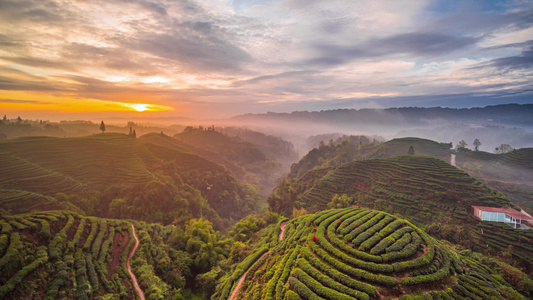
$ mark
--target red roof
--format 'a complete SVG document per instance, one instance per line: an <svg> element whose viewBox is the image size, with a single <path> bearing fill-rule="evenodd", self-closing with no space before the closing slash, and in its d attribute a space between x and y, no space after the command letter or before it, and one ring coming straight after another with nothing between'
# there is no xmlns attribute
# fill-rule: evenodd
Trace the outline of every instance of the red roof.
<svg viewBox="0 0 533 300"><path fill-rule="evenodd" d="M527 215L517 211L511 208L502 208L488 207L476 206L472 206L472 207L482 211L489 212L495 212L504 213L514 218L515 219L528 220L533 221L533 218Z"/></svg>

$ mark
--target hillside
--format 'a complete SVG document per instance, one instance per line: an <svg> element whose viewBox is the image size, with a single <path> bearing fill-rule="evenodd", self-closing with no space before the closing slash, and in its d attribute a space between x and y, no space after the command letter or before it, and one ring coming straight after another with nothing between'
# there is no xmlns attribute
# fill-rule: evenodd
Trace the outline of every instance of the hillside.
<svg viewBox="0 0 533 300"><path fill-rule="evenodd" d="M218 131L231 137L235 137L240 140L251 143L259 147L261 151L265 153L267 156L275 158L283 163L292 162L298 159L298 155L295 150L293 144L278 137L259 132L243 127L223 127L221 128L217 128Z"/></svg>
<svg viewBox="0 0 533 300"><path fill-rule="evenodd" d="M268 195L275 186L276 179L283 175L283 169L281 164L275 157L267 155L265 151L259 146L236 137L231 137L216 130L213 127L205 129L201 127L195 128L189 126L181 133L174 135L173 138L185 144L193 146L190 150L199 149L213 153L241 169L247 181L255 184L261 187L264 195ZM206 155L200 152L198 154Z"/></svg>
<svg viewBox="0 0 533 300"><path fill-rule="evenodd" d="M456 152L456 165L474 177L503 193L513 202L528 212L533 212L533 148L522 148L503 154L494 154L482 151L462 151ZM451 163L452 147L452 143L439 143L425 139L408 137L410 138L398 138L379 144L367 144L363 143L357 147L342 141L347 138L338 139L334 144L324 144L312 150L299 161L291 166L290 177L299 177L314 168L325 167L348 161L382 158L406 155L412 145L416 154L428 155Z"/></svg>
<svg viewBox="0 0 533 300"><path fill-rule="evenodd" d="M451 144L439 143L429 140L411 137L394 139L383 143L365 136L343 136L333 141L326 143L322 142L318 147L313 149L298 162L291 165L290 177L300 177L310 170L317 167L326 167L355 160L373 159L407 155L410 147L412 146L416 154L429 155L446 161L450 161L450 153Z"/></svg>
<svg viewBox="0 0 533 300"><path fill-rule="evenodd" d="M187 151L187 147L165 135L155 134L135 139L122 134L109 133L77 138L27 137L0 142L0 193L0 208L9 209L13 214L45 209L70 209L81 213L106 217L131 218L168 224L172 222L185 223L189 218L208 217L220 229L233 219L240 219L257 207L260 196L256 188L240 182L225 168L207 159Z"/></svg>
<svg viewBox="0 0 533 300"><path fill-rule="evenodd" d="M289 176L294 177L300 177L308 171L316 167L325 167L360 159L369 151L376 148L381 143L374 138L370 138L366 136L341 136L334 141L331 139L327 144L322 140L318 142L318 146L310 151L296 163L292 163Z"/></svg>
<svg viewBox="0 0 533 300"><path fill-rule="evenodd" d="M229 257L231 241L223 239L211 227L211 223L201 220L192 220L182 228L171 225L165 226L130 220L121 220L82 216L68 211L47 211L21 215L0 215L0 299L94 299L139 299L127 267L129 265L146 299L191 299L189 290L193 284L195 277L208 271L219 261ZM139 242L138 248L134 250L135 236ZM127 261L131 255L131 264Z"/></svg>
<svg viewBox="0 0 533 300"><path fill-rule="evenodd" d="M488 187L480 181L470 176L465 172L431 156L413 155L380 159L350 162L333 167L314 170L297 179L286 179L269 198L270 209L290 217L302 209L309 212L316 212L332 206L359 205L400 215L419 226L428 226L428 231L435 236L477 251L506 257L502 259L520 266L529 272L533 271L533 242L531 233L513 229L506 225L483 223L472 217L469 210L472 205L501 207L512 205L504 195ZM344 196L344 200L332 201L335 195Z"/></svg>
<svg viewBox="0 0 533 300"><path fill-rule="evenodd" d="M262 247L245 259L239 267L221 283L212 299L363 299L526 299L533 290L533 282L522 273L521 295L506 280L514 279L500 269L506 265L495 261L485 260L492 263L491 268L479 262L480 255L473 255L469 252L458 253L448 245L437 241L407 221L383 212L361 208L352 207L345 209L334 209L295 218L282 225L284 232L277 243L271 243L270 249ZM242 275L244 279L241 286L236 282Z"/></svg>
<svg viewBox="0 0 533 300"><path fill-rule="evenodd" d="M512 202L517 204L523 209L530 213L533 213L533 148L521 148L502 154L494 154L481 151L467 151L457 153L456 160L457 166L471 174L473 176L482 180L490 186L504 193Z"/></svg>

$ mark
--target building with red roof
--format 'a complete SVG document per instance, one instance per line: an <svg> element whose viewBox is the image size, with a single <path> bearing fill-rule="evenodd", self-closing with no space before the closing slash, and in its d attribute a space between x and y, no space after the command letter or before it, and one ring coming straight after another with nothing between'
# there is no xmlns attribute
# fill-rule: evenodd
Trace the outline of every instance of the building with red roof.
<svg viewBox="0 0 533 300"><path fill-rule="evenodd" d="M472 212L475 217L483 221L503 222L515 228L520 229L530 229L530 226L533 226L533 217L518 211L511 208L500 208L490 207L476 206L472 206Z"/></svg>

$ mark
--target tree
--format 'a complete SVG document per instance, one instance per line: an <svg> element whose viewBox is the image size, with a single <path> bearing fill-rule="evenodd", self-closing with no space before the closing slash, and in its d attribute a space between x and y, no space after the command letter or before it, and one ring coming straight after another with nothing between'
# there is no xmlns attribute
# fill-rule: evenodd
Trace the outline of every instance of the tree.
<svg viewBox="0 0 533 300"><path fill-rule="evenodd" d="M136 132L137 131L133 130L132 137L135 138L136 138Z"/></svg>
<svg viewBox="0 0 533 300"><path fill-rule="evenodd" d="M100 125L100 129L102 132L103 134L105 132L106 128L104 122L102 121Z"/></svg>
<svg viewBox="0 0 533 300"><path fill-rule="evenodd" d="M414 155L415 153L414 147L411 145L408 150L407 154L410 155Z"/></svg>
<svg viewBox="0 0 533 300"><path fill-rule="evenodd" d="M343 194L340 196L337 194L335 194L331 201L327 204L328 208L343 208L348 207L353 203L354 199L345 194Z"/></svg>
<svg viewBox="0 0 533 300"><path fill-rule="evenodd" d="M500 146L495 148L495 153L498 154L502 154L510 152L514 150L510 145L506 144L501 144Z"/></svg>
<svg viewBox="0 0 533 300"><path fill-rule="evenodd" d="M475 151L478 151L478 149L481 144L481 141L480 143L479 139L476 138L473 143L474 147L475 147Z"/></svg>
<svg viewBox="0 0 533 300"><path fill-rule="evenodd" d="M467 144L464 140L462 140L458 142L456 146L456 150L459 151L467 151L468 149L466 148Z"/></svg>
<svg viewBox="0 0 533 300"><path fill-rule="evenodd" d="M7 117L5 114L3 117L3 121L6 122L7 121Z"/></svg>

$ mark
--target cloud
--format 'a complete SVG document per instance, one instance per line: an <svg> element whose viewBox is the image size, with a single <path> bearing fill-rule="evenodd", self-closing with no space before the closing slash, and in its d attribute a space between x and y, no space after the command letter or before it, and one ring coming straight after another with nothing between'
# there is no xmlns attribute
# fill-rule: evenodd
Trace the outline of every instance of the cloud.
<svg viewBox="0 0 533 300"><path fill-rule="evenodd" d="M531 71L533 67L533 40L524 43L501 46L496 48L506 48L527 45L526 49L523 49L520 55L512 56L501 57L493 59L487 61L476 65L470 68L470 69L474 70L478 69L491 68L496 72L501 73L505 73L513 71L527 71Z"/></svg>
<svg viewBox="0 0 533 300"><path fill-rule="evenodd" d="M463 49L467 47L475 45L479 39L471 37L460 37L437 33L432 33L416 32L396 35L389 37L370 40L363 44L359 44L354 46L343 46L328 44L317 44L316 47L322 54L320 57L312 59L310 63L321 65L333 65L344 64L355 59L376 58L394 55L402 55L411 59L422 58L433 58L449 54Z"/></svg>
<svg viewBox="0 0 533 300"><path fill-rule="evenodd" d="M22 65L28 66L36 68L55 69L63 70L68 71L75 71L76 69L72 63L62 62L46 59L42 59L31 57L0 57L1 60L9 61L17 64Z"/></svg>
<svg viewBox="0 0 533 300"><path fill-rule="evenodd" d="M32 91L75 97L119 101L133 101L171 106L186 104L203 108L217 105L236 109L287 108L325 107L330 108L361 103L394 103L385 99L407 101L405 97L415 97L421 103L433 95L449 94L478 95L508 90L517 91L531 89L533 9L529 4L486 5L484 1L471 1L451 4L447 1L404 0L360 1L342 0L320 1L286 0L273 1L267 0L236 1L224 0L112 0L108 1L0 0L0 91ZM1 97L17 100L8 94Z"/></svg>
<svg viewBox="0 0 533 300"><path fill-rule="evenodd" d="M230 42L230 37L226 31L216 25L206 22L196 22L192 23L186 23L176 24L175 30L161 34L155 34L152 32L140 32L137 36L120 42L122 45L135 51L140 51L151 54L157 57L170 60L177 64L194 69L208 71L237 71L242 63L249 62L251 59L250 55L244 50Z"/></svg>
<svg viewBox="0 0 533 300"><path fill-rule="evenodd" d="M19 103L30 104L47 105L56 104L58 103L50 102L46 102L38 100L26 100L8 99L0 99L0 102L5 103Z"/></svg>

